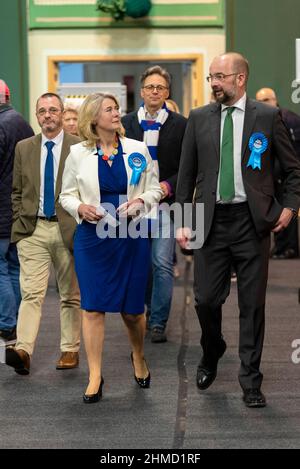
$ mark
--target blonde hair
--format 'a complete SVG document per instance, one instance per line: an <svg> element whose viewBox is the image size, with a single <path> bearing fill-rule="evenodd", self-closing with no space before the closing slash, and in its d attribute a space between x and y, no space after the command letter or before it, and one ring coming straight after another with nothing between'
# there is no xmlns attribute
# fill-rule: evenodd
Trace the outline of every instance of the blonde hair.
<svg viewBox="0 0 300 469"><path fill-rule="evenodd" d="M75 107L67 106L69 107L65 107L63 113L64 116L67 112L71 112L77 115L77 117L79 112L78 109L74 108Z"/></svg>
<svg viewBox="0 0 300 469"><path fill-rule="evenodd" d="M172 111L177 113L181 113L180 112L179 108L177 104L174 100L170 99L166 99L165 102L167 107Z"/></svg>
<svg viewBox="0 0 300 469"><path fill-rule="evenodd" d="M119 107L119 103L115 95L110 94L98 93L93 93L95 94L88 95L82 104L79 111L78 122L78 129L80 138L85 141L84 145L90 148L95 147L99 139L99 136L96 131L96 125L95 123L101 111L101 107L104 99L112 99ZM122 137L126 134L123 127L120 123L120 127L121 128L117 129L117 134Z"/></svg>

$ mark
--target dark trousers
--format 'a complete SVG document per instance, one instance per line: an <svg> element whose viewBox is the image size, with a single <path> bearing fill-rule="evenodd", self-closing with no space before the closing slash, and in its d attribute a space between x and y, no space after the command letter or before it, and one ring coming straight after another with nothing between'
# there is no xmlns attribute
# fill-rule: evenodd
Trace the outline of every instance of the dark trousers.
<svg viewBox="0 0 300 469"><path fill-rule="evenodd" d="M265 300L268 270L268 263L270 244L270 235L258 239L252 220L247 203L228 205L216 205L214 220L209 236L202 249L194 251L195 278L194 289L196 304L196 310L202 330L201 344L203 349L203 361L211 368L216 367L220 354L222 335L221 323L222 319L222 307L230 291L231 265L235 268L237 276L240 333L239 338L239 353L241 364L239 375L240 386L244 389L261 387L262 375L259 369L263 345L265 316Z"/></svg>

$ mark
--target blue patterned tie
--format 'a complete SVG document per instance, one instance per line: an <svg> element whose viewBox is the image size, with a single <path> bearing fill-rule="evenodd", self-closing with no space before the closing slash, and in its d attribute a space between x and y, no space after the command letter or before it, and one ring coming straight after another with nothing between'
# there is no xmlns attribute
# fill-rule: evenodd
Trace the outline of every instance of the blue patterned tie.
<svg viewBox="0 0 300 469"><path fill-rule="evenodd" d="M47 148L47 155L45 167L44 180L44 213L45 217L49 218L54 215L55 209L54 183L54 166L52 149L55 143L51 141L48 141L44 144Z"/></svg>

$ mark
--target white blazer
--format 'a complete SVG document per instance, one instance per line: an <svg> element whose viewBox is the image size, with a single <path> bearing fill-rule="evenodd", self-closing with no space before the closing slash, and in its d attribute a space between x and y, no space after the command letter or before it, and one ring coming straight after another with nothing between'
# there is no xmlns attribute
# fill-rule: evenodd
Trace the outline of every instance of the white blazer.
<svg viewBox="0 0 300 469"><path fill-rule="evenodd" d="M98 176L98 157L96 147L92 148L87 148L83 142L70 146L70 153L67 158L65 163L65 167L62 179L62 190L60 196L60 203L64 209L76 219L77 223L83 222L78 213L78 207L82 203L98 207L101 201L100 190ZM154 205L158 203L163 195L154 166L152 159L144 142L139 141L127 138L120 138L123 151L123 157L128 179L127 192L128 202L136 198L141 198L144 202L145 213L148 213ZM130 185L131 176L133 172L128 163L128 156L134 152L139 152L145 156L147 163L146 169L142 173L138 185Z"/></svg>

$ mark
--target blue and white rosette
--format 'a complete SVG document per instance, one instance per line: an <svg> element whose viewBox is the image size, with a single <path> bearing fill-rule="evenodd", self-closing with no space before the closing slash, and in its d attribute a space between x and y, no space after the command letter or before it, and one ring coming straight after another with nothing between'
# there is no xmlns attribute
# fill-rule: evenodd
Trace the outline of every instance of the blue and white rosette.
<svg viewBox="0 0 300 469"><path fill-rule="evenodd" d="M128 163L133 172L132 173L131 179L130 181L130 185L136 185L139 183L142 172L146 169L147 163L145 156L140 153L137 152L130 154L128 158Z"/></svg>
<svg viewBox="0 0 300 469"><path fill-rule="evenodd" d="M264 153L268 146L268 140L266 136L261 132L257 132L252 134L249 140L249 148L251 152L247 165L247 167L251 166L253 170L254 169L259 168L257 169L261 170L261 157L263 153Z"/></svg>

